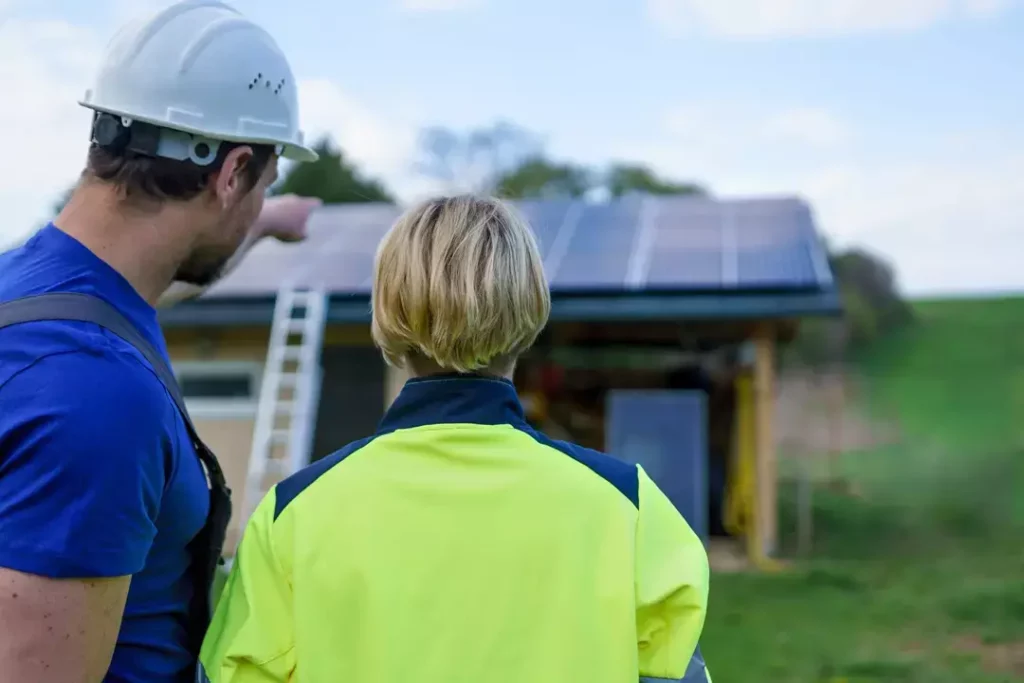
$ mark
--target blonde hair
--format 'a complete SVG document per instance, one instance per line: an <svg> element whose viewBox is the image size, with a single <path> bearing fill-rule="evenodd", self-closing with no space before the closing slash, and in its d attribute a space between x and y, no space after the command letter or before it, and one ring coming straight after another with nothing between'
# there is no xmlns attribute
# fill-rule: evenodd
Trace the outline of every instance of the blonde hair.
<svg viewBox="0 0 1024 683"><path fill-rule="evenodd" d="M530 227L510 206L497 199L472 196L454 196L425 201L404 213L383 239L377 251L372 296L372 337L390 365L402 367L419 355L448 370L466 372L507 365L534 343L550 314L550 294L539 251Z"/></svg>

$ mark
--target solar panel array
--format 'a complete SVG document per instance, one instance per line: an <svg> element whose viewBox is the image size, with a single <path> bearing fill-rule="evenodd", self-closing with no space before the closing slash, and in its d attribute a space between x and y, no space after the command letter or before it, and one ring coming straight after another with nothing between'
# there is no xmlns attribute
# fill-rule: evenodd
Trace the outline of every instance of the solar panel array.
<svg viewBox="0 0 1024 683"><path fill-rule="evenodd" d="M535 231L551 286L554 292L666 291L799 290L827 288L831 277L810 210L801 200L787 198L725 201L698 197L658 197L638 195L600 204L566 200L523 201L515 203ZM286 281L322 286L337 294L361 295L370 292L374 254L379 241L398 216L400 208L384 204L332 205L316 211L310 221L307 241L290 246L264 239L243 263L210 292L210 296L268 295Z"/></svg>

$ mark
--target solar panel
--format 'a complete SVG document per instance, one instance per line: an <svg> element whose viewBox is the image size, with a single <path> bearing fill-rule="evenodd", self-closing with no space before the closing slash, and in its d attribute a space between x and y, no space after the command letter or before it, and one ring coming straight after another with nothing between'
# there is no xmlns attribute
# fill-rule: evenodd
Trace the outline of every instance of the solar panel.
<svg viewBox="0 0 1024 683"><path fill-rule="evenodd" d="M723 225L720 205L701 199L678 201L651 199L654 215L652 229L654 234L651 239L649 265L642 283L649 289L692 289L721 288L732 269L725 256L728 252L725 247L729 240L723 231L728 227Z"/></svg>
<svg viewBox="0 0 1024 683"><path fill-rule="evenodd" d="M812 257L812 250L817 244L817 237L804 217L805 209L801 203L793 201L778 202L752 201L738 204L733 208L737 239L736 245L738 286L745 288L809 287L818 284Z"/></svg>
<svg viewBox="0 0 1024 683"><path fill-rule="evenodd" d="M659 198L657 202L656 236L646 283L650 289L723 289L798 288L816 285L817 279L811 256L812 247L816 245L817 238L804 219L805 209L801 203L793 200L761 200L724 202L701 198Z"/></svg>
<svg viewBox="0 0 1024 683"><path fill-rule="evenodd" d="M637 235L641 203L635 197L606 205L582 204L577 205L578 217L572 236L568 241L564 255L548 275L553 290L572 291L623 290L629 267L629 257L633 250Z"/></svg>
<svg viewBox="0 0 1024 683"><path fill-rule="evenodd" d="M761 289L790 289L826 286L830 276L809 209L796 199L723 201L699 197L657 197L637 195L604 204L567 200L516 201L516 206L534 230L553 291L565 293L595 291L667 291ZM239 268L211 291L210 296L271 294L289 277L305 284L319 284L338 294L362 295L370 292L374 254L381 238L399 215L400 208L384 204L332 205L316 211L310 220L308 241L297 245L283 245L267 239L257 246Z"/></svg>
<svg viewBox="0 0 1024 683"><path fill-rule="evenodd" d="M354 207L335 206L320 212L317 218L333 236L320 253L313 256L309 268L309 284L324 287L332 292L356 294L370 293L374 259L378 244L399 215L400 209L396 206L367 204Z"/></svg>
<svg viewBox="0 0 1024 683"><path fill-rule="evenodd" d="M554 201L544 201L536 200L515 202L515 207L529 223L533 229L542 257L546 260L556 246L558 237L565 224L565 220L573 206L573 202L568 200Z"/></svg>
<svg viewBox="0 0 1024 683"><path fill-rule="evenodd" d="M207 296L249 296L262 295L275 291L283 282L303 276L307 271L310 255L318 250L315 244L306 243L285 245L271 240L264 240L257 244L234 271L209 290Z"/></svg>

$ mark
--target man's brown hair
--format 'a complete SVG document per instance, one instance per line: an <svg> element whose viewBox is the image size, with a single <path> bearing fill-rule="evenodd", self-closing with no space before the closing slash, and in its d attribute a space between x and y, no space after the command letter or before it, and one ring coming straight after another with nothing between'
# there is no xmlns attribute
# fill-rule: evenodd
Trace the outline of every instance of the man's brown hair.
<svg viewBox="0 0 1024 683"><path fill-rule="evenodd" d="M177 201L187 201L197 196L204 190L212 175L221 168L226 155L235 148L247 146L253 150L253 155L243 169L248 191L255 187L272 158L274 147L266 145L249 145L224 142L220 146L216 160L208 166L200 166L188 161L138 155L130 152L119 154L93 143L90 148L84 175L115 186L122 191L125 200L146 202Z"/></svg>

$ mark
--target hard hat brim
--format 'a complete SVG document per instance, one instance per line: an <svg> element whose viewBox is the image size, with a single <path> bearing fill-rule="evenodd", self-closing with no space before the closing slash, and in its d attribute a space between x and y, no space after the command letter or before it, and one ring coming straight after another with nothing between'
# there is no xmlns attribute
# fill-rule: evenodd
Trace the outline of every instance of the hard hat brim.
<svg viewBox="0 0 1024 683"><path fill-rule="evenodd" d="M308 163L317 161L319 157L318 153L312 149L304 146L285 144L281 156L286 159L298 162Z"/></svg>
<svg viewBox="0 0 1024 683"><path fill-rule="evenodd" d="M91 110L132 119L160 127L206 137L211 139L242 144L258 144L282 147L281 157L292 161L303 162L313 162L319 159L318 153L309 147L286 140L267 138L258 138L233 135L217 131L211 131L176 123L172 124L150 117L140 116L127 112L101 107L84 99L77 102L82 106Z"/></svg>

